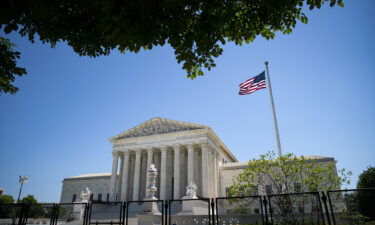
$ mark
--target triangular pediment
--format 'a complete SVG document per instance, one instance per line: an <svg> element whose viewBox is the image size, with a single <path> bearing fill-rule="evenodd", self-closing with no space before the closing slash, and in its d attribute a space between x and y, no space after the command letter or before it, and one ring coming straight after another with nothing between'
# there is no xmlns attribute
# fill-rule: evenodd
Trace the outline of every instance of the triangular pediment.
<svg viewBox="0 0 375 225"><path fill-rule="evenodd" d="M161 134L192 130L209 128L208 126L204 125L197 124L167 119L156 117L140 124L115 136L109 139L110 141L127 138L131 138L145 136Z"/></svg>

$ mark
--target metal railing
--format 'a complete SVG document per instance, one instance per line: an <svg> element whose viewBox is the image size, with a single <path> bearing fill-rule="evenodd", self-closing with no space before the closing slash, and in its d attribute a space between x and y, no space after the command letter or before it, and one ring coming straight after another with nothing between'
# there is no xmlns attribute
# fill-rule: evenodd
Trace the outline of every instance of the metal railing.
<svg viewBox="0 0 375 225"><path fill-rule="evenodd" d="M327 196L328 200L329 210L327 210L327 217L330 223L331 224L338 225L364 224L367 220L375 221L375 188L369 188L365 189L353 189L341 190L327 191Z"/></svg>
<svg viewBox="0 0 375 225"><path fill-rule="evenodd" d="M0 225L27 225L31 224L56 225L72 224L77 225L99 225L103 224L116 225L150 224L169 225L183 225L192 224L213 225L286 224L290 225L315 224L341 225L364 224L369 221L375 221L375 216L373 211L375 202L375 188L361 189L337 190L325 192L311 192L233 197L228 197L170 200L114 202L70 203L26 204L0 204Z"/></svg>
<svg viewBox="0 0 375 225"><path fill-rule="evenodd" d="M242 196L240 197L221 197L213 199L215 207L214 215L215 219L214 221L217 225L228 224L234 223L240 225L245 224L258 223L265 224L264 210L262 196Z"/></svg>
<svg viewBox="0 0 375 225"><path fill-rule="evenodd" d="M166 223L170 225L201 224L204 225L208 225L213 224L212 212L211 207L211 199L205 198L201 198L197 199L190 199L170 200L166 201L166 216L167 218Z"/></svg>

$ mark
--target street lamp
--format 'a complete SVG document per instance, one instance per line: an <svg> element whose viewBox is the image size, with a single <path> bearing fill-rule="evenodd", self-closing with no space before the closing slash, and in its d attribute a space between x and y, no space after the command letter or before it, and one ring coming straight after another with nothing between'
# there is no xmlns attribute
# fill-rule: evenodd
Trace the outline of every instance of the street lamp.
<svg viewBox="0 0 375 225"><path fill-rule="evenodd" d="M19 202L22 189L24 183L27 183L29 176L20 176L19 182L21 183L20 189L17 201L17 203Z"/></svg>

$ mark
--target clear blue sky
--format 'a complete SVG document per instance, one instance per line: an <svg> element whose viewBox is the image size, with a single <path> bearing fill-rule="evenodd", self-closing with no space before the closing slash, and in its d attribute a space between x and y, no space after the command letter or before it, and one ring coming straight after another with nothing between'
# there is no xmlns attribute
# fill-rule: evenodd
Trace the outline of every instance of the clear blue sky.
<svg viewBox="0 0 375 225"><path fill-rule="evenodd" d="M17 79L16 84L21 90L17 95L0 95L0 186L16 198L19 188L18 175L31 175L29 183L24 186L23 196L31 193L40 201L59 201L63 178L86 173L109 172L112 164L111 147L108 138L151 118L160 117L210 125L222 140L240 161L246 161L275 148L274 134L271 109L267 89L261 90L247 96L238 96L238 84L262 71L266 60L270 61L270 73L273 86L283 151L303 155L331 156L338 160L337 167L353 170L352 187L356 184L358 175L369 165L375 165L375 79L374 72L375 2L371 0L346 1L344 8L331 8L327 5L320 10L308 11L309 21L308 25L298 24L292 35L279 35L273 40L267 41L259 38L252 44L240 47L230 44L225 46L223 55L217 61L217 68L194 80L186 79L184 72L174 58L173 50L167 46L134 54L121 54L115 51L108 57L91 58L77 56L66 43L61 43L54 49L40 43L33 44L15 34L8 35L17 45L17 50L22 52L20 65L27 68L28 75Z"/></svg>

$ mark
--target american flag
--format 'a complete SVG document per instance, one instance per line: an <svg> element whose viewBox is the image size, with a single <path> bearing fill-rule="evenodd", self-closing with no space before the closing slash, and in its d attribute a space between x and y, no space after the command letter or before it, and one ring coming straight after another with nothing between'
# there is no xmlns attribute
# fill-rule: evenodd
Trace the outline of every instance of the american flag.
<svg viewBox="0 0 375 225"><path fill-rule="evenodd" d="M263 72L256 76L244 82L239 85L240 87L239 95L245 95L250 94L256 91L257 90L266 88L265 71L263 71Z"/></svg>

